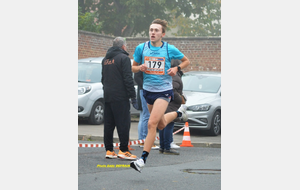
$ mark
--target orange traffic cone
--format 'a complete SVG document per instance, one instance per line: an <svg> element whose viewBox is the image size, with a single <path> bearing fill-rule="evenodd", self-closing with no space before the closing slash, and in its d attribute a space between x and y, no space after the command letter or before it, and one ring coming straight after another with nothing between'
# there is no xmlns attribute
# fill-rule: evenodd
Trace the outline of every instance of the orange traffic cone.
<svg viewBox="0 0 300 190"><path fill-rule="evenodd" d="M193 145L191 143L190 134L189 129L188 122L185 123L185 127L184 131L182 145L181 143L180 147L193 147Z"/></svg>

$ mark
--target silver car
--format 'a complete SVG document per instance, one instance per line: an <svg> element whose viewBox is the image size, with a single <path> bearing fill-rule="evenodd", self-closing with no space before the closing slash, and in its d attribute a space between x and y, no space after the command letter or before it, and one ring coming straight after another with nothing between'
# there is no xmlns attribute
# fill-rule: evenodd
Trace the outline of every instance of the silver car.
<svg viewBox="0 0 300 190"><path fill-rule="evenodd" d="M208 135L216 136L220 134L221 130L221 74L222 73L218 72L191 71L186 73L182 76L183 86L183 92L187 98L187 103L183 106L187 106L188 120L189 128L197 128L203 130L205 130ZM184 126L185 122L175 122L175 126L180 127Z"/></svg>
<svg viewBox="0 0 300 190"><path fill-rule="evenodd" d="M90 58L82 59L78 60L78 118L87 118L89 123L89 124L98 125L102 124L104 120L104 111L103 86L101 80L102 66L101 64L103 57L98 57L96 58ZM131 106L131 114L138 115L140 112ZM137 89L136 84L135 87Z"/></svg>

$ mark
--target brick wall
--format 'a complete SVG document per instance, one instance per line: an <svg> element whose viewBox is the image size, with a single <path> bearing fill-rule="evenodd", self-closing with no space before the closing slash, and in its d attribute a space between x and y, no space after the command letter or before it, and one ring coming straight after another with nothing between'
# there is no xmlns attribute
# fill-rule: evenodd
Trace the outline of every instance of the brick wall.
<svg viewBox="0 0 300 190"><path fill-rule="evenodd" d="M170 37L168 38L163 38L163 40L175 46L184 54L188 57L191 63L188 68L183 69L184 72L191 71L197 71L201 70L208 71L221 71L221 37ZM86 58L91 57L98 57L105 56L106 52L112 45L112 40L115 38L110 36L89 32L83 31L78 31L78 59ZM150 39L148 37L142 38L126 37L127 46L127 50L130 58L134 58L132 56L137 45L146 41Z"/></svg>

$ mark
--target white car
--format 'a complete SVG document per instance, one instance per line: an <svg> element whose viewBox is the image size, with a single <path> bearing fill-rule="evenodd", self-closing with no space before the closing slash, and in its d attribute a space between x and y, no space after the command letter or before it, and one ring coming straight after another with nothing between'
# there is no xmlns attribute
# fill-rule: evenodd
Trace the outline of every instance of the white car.
<svg viewBox="0 0 300 190"><path fill-rule="evenodd" d="M87 118L89 123L93 125L99 125L103 123L104 119L104 107L103 90L103 86L101 82L102 66L101 64L103 57L99 57L95 58L90 58L82 59L78 60L78 118ZM136 110L131 104L131 114L138 115L140 111ZM135 84L135 90L137 87Z"/></svg>
<svg viewBox="0 0 300 190"><path fill-rule="evenodd" d="M216 136L220 134L221 130L221 74L222 73L218 72L191 71L186 73L182 76L183 86L183 92L187 98L185 106L187 107L188 119L189 128L197 128L203 130L205 130L208 135ZM184 127L185 122L181 121L179 122L175 122L175 126L180 127Z"/></svg>

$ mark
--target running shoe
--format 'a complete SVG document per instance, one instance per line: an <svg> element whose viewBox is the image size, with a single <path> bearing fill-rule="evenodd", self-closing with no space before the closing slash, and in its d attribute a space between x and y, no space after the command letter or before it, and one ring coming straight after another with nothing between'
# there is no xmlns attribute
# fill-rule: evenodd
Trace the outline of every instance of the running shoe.
<svg viewBox="0 0 300 190"><path fill-rule="evenodd" d="M159 149L159 147L153 144L151 148L152 149ZM144 143L140 143L139 146L140 147L144 148L142 147L144 147Z"/></svg>
<svg viewBox="0 0 300 190"><path fill-rule="evenodd" d="M163 154L172 155L179 155L180 153L178 151L170 149L171 150L164 150Z"/></svg>
<svg viewBox="0 0 300 190"><path fill-rule="evenodd" d="M117 154L113 151L111 151L107 150L106 153L106 154L105 158L109 159L113 159L117 158Z"/></svg>
<svg viewBox="0 0 300 190"><path fill-rule="evenodd" d="M145 166L144 160L140 158L141 159L139 159L135 161L133 161L130 163L130 167L131 167L137 171L141 173L141 169Z"/></svg>
<svg viewBox="0 0 300 190"><path fill-rule="evenodd" d="M182 116L179 118L182 119L183 121L187 121L188 119L188 115L186 111L187 107L186 106L182 106L177 110L182 113Z"/></svg>
<svg viewBox="0 0 300 190"><path fill-rule="evenodd" d="M140 143L139 146L140 147L144 147L144 143Z"/></svg>
<svg viewBox="0 0 300 190"><path fill-rule="evenodd" d="M137 158L137 156L133 155L132 155L130 151L122 152L120 149L118 153L118 158L123 159L132 160L136 160Z"/></svg>
<svg viewBox="0 0 300 190"><path fill-rule="evenodd" d="M170 148L177 149L181 147L177 145L173 142L171 143L170 144Z"/></svg>

